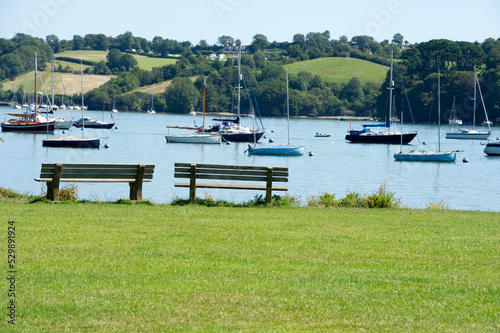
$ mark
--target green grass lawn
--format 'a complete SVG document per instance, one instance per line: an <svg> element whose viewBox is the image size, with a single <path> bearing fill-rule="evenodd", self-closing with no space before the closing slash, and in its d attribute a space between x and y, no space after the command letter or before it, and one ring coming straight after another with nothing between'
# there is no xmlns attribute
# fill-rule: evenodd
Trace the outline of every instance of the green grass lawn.
<svg viewBox="0 0 500 333"><path fill-rule="evenodd" d="M106 61L106 58L108 51L86 50L75 50L73 51L66 51L55 54L55 58L61 57L65 57L74 58L80 60L86 60L98 62L102 60Z"/></svg>
<svg viewBox="0 0 500 333"><path fill-rule="evenodd" d="M385 79L389 67L363 60L354 58L349 58L332 57L328 58L321 58L307 61L292 63L294 64L289 65L289 72L297 74L300 71L305 71L310 72L314 75L320 75L324 81L340 83L346 83L353 77L357 77L362 83L371 82L381 84Z"/></svg>
<svg viewBox="0 0 500 333"><path fill-rule="evenodd" d="M491 332L500 330L500 213L396 209L336 209L305 207L269 208L239 208L134 204L90 203L31 204L0 202L0 218L3 224L0 243L4 249L3 273L7 275L7 221L15 221L16 229L17 311L16 330L25 332L54 331L295 331L352 331ZM6 307L8 282L5 278L0 293ZM9 328L4 307L3 330Z"/></svg>

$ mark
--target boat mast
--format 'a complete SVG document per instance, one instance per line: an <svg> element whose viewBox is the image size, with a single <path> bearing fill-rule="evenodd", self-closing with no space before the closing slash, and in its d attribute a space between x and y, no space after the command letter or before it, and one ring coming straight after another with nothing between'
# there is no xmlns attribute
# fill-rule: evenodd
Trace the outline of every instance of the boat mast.
<svg viewBox="0 0 500 333"><path fill-rule="evenodd" d="M240 93L242 76L241 71L241 43L239 47L238 58L238 101L237 112L237 116L240 117L240 106L241 98ZM238 128L240 126L238 121Z"/></svg>
<svg viewBox="0 0 500 333"><path fill-rule="evenodd" d="M85 138L85 128L84 123L85 125L84 112L84 101L83 84L83 69L82 60L81 63L81 86L82 104L82 108L81 106L82 114L82 124L83 138Z"/></svg>
<svg viewBox="0 0 500 333"><path fill-rule="evenodd" d="M389 100L389 133L391 128L390 126L391 122L392 106L392 93L394 85L393 76L393 44L391 47L391 56L390 75L390 80L389 95L390 93Z"/></svg>
<svg viewBox="0 0 500 333"><path fill-rule="evenodd" d="M154 111L154 85L153 83L152 92L152 104L151 111Z"/></svg>
<svg viewBox="0 0 500 333"><path fill-rule="evenodd" d="M203 133L205 129L205 107L206 91L206 77L204 80L204 87L203 104Z"/></svg>
<svg viewBox="0 0 500 333"><path fill-rule="evenodd" d="M54 53L52 49L52 109L54 109Z"/></svg>
<svg viewBox="0 0 500 333"><path fill-rule="evenodd" d="M35 81L34 85L35 103L35 120L37 117L37 54L35 51Z"/></svg>
<svg viewBox="0 0 500 333"><path fill-rule="evenodd" d="M476 128L475 127L475 122L476 104L476 86L477 82L476 69L476 65L474 65L474 98L473 115L473 120L472 129Z"/></svg>
<svg viewBox="0 0 500 333"><path fill-rule="evenodd" d="M440 96L440 70L438 67L438 152L441 152L440 147L441 142L440 127L440 117L441 113Z"/></svg>
<svg viewBox="0 0 500 333"><path fill-rule="evenodd" d="M287 96L287 117L288 135L288 145L290 145L290 132L289 115L289 95L288 78L288 70L286 66L286 78Z"/></svg>

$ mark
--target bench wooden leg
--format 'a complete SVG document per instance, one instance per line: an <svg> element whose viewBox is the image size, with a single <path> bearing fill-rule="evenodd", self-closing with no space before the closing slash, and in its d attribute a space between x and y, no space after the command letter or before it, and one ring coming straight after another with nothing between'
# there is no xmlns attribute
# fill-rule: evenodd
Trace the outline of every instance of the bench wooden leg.
<svg viewBox="0 0 500 333"><path fill-rule="evenodd" d="M191 164L190 169L190 201L193 202L195 201L196 195L196 164Z"/></svg>
<svg viewBox="0 0 500 333"><path fill-rule="evenodd" d="M135 182L131 182L129 183L130 189L130 200L135 201L142 201L143 199L142 193L143 181L145 170L145 164L140 164L139 167L137 175L136 180Z"/></svg>
<svg viewBox="0 0 500 333"><path fill-rule="evenodd" d="M267 204L271 204L272 200L272 186L273 168L271 167L267 167L267 171L266 190L266 198L265 200Z"/></svg>
<svg viewBox="0 0 500 333"><path fill-rule="evenodd" d="M60 163L56 163L54 170L53 176L51 182L47 182L47 199L51 201L58 201L59 199L59 191L61 174L62 168L62 164Z"/></svg>

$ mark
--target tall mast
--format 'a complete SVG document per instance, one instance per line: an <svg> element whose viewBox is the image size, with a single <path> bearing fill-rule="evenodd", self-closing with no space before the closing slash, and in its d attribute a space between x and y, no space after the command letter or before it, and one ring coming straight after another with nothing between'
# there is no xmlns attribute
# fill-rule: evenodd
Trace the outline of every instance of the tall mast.
<svg viewBox="0 0 500 333"><path fill-rule="evenodd" d="M37 54L35 51L35 82L34 86L35 102L35 118L36 120L37 112Z"/></svg>
<svg viewBox="0 0 500 333"><path fill-rule="evenodd" d="M476 128L475 127L475 122L476 104L476 88L477 82L476 69L476 65L474 65L474 98L473 115L473 122L472 129Z"/></svg>
<svg viewBox="0 0 500 333"><path fill-rule="evenodd" d="M85 128L84 123L85 125L84 112L84 101L83 84L83 69L82 60L81 62L81 86L82 104L81 108L82 112L82 124L83 138L85 138Z"/></svg>
<svg viewBox="0 0 500 333"><path fill-rule="evenodd" d="M206 77L204 80L204 87L203 104L203 131L204 133L205 125L205 107L206 91Z"/></svg>
<svg viewBox="0 0 500 333"><path fill-rule="evenodd" d="M390 128L392 109L392 91L394 86L393 77L393 46L391 46L391 55L390 74L390 78L389 95L390 93L389 100L389 132L391 128L391 126Z"/></svg>
<svg viewBox="0 0 500 333"><path fill-rule="evenodd" d="M286 78L287 96L287 117L288 135L288 145L290 145L290 132L289 115L289 95L288 78L288 70L286 66Z"/></svg>
<svg viewBox="0 0 500 333"><path fill-rule="evenodd" d="M438 152L440 152L441 135L440 134L440 117L441 113L440 94L440 70L438 67Z"/></svg>
<svg viewBox="0 0 500 333"><path fill-rule="evenodd" d="M241 73L241 43L239 47L238 58L238 99L237 116L240 117L240 104L241 100L240 93L242 76ZM238 122L238 126L239 128L239 124Z"/></svg>
<svg viewBox="0 0 500 333"><path fill-rule="evenodd" d="M54 108L54 53L52 49L52 108Z"/></svg>

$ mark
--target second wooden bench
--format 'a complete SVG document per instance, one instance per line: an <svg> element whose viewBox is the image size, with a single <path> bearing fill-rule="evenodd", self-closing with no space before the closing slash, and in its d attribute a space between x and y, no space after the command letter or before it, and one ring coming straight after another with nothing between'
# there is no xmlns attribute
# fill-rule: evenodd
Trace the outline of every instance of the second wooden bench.
<svg viewBox="0 0 500 333"><path fill-rule="evenodd" d="M288 181L288 167L275 167L235 165L208 164L186 163L175 163L175 167L174 178L186 178L190 180L189 182L175 182L174 187L190 187L190 200L194 201L196 197L196 188L203 188L229 189L256 190L266 190L266 203L271 203L272 199L272 191L288 191L288 187L275 185L273 183L279 182L283 183ZM231 181L226 183L198 183L196 179L213 180L220 180ZM240 182L235 185L235 181Z"/></svg>

